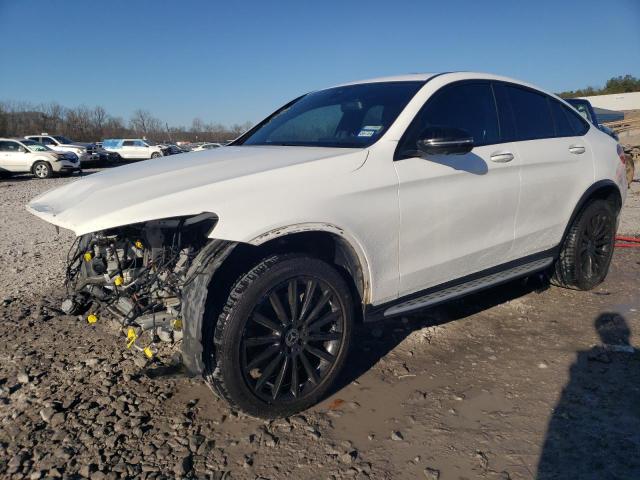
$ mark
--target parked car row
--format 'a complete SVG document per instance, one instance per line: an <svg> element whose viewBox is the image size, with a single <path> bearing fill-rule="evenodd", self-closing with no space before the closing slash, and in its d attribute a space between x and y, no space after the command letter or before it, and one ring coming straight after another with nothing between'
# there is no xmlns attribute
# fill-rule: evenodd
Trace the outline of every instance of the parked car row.
<svg viewBox="0 0 640 480"><path fill-rule="evenodd" d="M149 140L137 138L119 139L106 139L101 142L89 143L76 142L64 136L42 133L38 135L28 135L23 138L0 138L0 176L9 176L15 173L31 173L38 178L48 178L57 173L64 175L82 171L82 167L89 164L112 165L122 161L144 160L194 151L201 151L222 147L222 143L210 143L180 144L166 143L160 144Z"/></svg>

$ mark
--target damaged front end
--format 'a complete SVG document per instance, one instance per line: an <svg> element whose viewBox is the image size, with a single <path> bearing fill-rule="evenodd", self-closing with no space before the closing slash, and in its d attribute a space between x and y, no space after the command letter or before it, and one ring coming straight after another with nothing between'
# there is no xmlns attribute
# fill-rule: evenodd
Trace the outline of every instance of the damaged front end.
<svg viewBox="0 0 640 480"><path fill-rule="evenodd" d="M183 289L190 281L188 273L193 261L208 241L208 236L217 221L217 217L209 212L194 216L156 220L99 231L78 237L69 251L65 282L68 296L61 307L66 313L74 315L85 314L89 323L94 323L99 316L108 316L118 320L127 334L127 348L140 350L149 359L157 353L156 344L158 340L176 342L182 338L182 325ZM141 339L149 331L148 339L143 343Z"/></svg>

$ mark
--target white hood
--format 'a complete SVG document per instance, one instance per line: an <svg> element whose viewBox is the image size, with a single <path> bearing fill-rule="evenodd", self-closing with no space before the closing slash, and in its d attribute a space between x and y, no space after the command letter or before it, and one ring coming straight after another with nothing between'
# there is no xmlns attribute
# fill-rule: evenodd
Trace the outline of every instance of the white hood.
<svg viewBox="0 0 640 480"><path fill-rule="evenodd" d="M75 231L76 235L156 219L209 212L218 214L222 221L225 210L237 212L238 202L246 205L248 210L254 202L268 202L270 196L282 196L283 192L312 188L310 182L316 185L326 179L330 185L332 178L359 168L366 160L366 150L355 149L265 146L239 146L191 153L150 160L103 171L45 193L34 199L27 205L27 210L52 224ZM235 209L226 208L236 202Z"/></svg>

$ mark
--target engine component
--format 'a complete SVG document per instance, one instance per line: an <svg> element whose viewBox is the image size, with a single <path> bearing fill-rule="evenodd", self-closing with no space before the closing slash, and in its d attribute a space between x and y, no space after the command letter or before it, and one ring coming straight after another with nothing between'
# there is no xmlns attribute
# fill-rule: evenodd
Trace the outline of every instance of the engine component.
<svg viewBox="0 0 640 480"><path fill-rule="evenodd" d="M135 348L151 359L155 354L154 342L158 339L175 342L182 338L182 289L188 280L187 274L194 258L207 241L207 234L215 224L216 218L209 214L201 214L196 217L159 220L97 232L79 237L72 247L68 257L66 283L69 296L62 305L63 310L70 314L81 312L84 307L92 309L86 320L91 324L98 321L97 311L105 311L120 321L127 330L127 348ZM145 346L138 345L141 334L150 331L151 343Z"/></svg>

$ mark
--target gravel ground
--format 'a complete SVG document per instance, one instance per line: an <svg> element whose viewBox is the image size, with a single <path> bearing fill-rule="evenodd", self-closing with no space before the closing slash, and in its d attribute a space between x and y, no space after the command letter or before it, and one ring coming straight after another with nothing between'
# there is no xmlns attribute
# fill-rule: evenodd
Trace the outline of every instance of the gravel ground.
<svg viewBox="0 0 640 480"><path fill-rule="evenodd" d="M640 353L632 347L640 329L640 251L633 249L616 251L608 280L593 292L578 292L519 282L437 308L414 318L358 328L356 346L335 392L318 406L301 415L272 422L256 420L229 410L200 380L182 376L169 348L163 351L163 363L149 365L126 348L115 327L106 321L90 325L56 311L64 261L71 238L26 213L23 205L38 193L71 180L61 179L38 181L20 177L1 183L3 228L0 232L0 260L4 266L0 278L0 466L1 478L245 478L250 479L311 478L542 479L640 479ZM620 231L631 234L640 232L640 189L636 181L624 211ZM632 331L625 337L624 324Z"/></svg>

